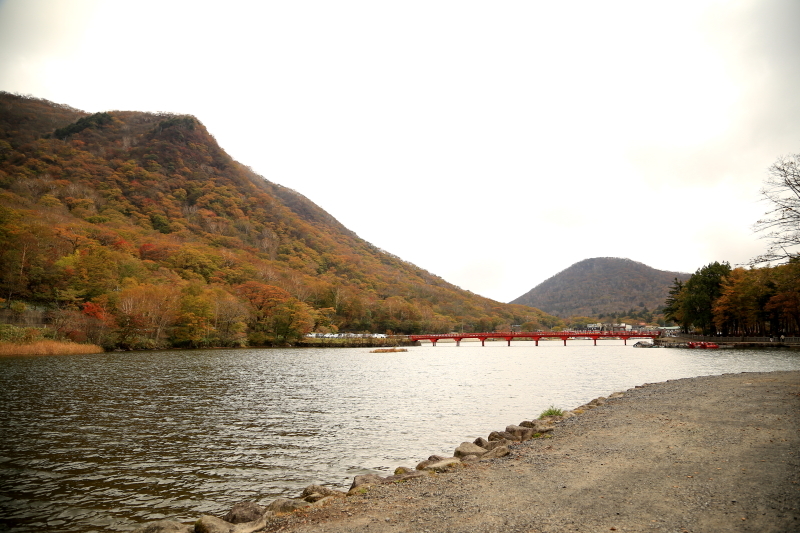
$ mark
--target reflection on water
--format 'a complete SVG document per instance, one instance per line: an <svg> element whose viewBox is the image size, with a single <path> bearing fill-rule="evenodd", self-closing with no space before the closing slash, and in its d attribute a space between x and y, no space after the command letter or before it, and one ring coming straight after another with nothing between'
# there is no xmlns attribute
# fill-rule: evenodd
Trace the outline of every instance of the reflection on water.
<svg viewBox="0 0 800 533"><path fill-rule="evenodd" d="M235 501L252 500L266 503L279 496L296 496L308 484L318 483L347 488L355 474L392 470L399 465L412 466L433 453L449 454L460 443L533 417L552 404L569 409L597 397L647 382L729 372L800 369L800 356L785 351L741 351L637 350L618 341L580 341L531 343L517 340L511 346L463 342L461 347L445 344L410 348L408 353L370 354L368 349L236 350L104 354L106 355L1 359L0 373L0 528L15 532L50 530L73 532L132 529L143 522L165 518L190 521L205 513L223 515Z"/></svg>

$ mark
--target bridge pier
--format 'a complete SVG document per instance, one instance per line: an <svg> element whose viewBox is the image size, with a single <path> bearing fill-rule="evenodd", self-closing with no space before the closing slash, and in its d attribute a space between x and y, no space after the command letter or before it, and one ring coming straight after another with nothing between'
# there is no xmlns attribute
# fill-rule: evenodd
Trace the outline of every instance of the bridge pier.
<svg viewBox="0 0 800 533"><path fill-rule="evenodd" d="M482 347L485 346L485 341L487 337L479 337L479 338L481 342Z"/></svg>

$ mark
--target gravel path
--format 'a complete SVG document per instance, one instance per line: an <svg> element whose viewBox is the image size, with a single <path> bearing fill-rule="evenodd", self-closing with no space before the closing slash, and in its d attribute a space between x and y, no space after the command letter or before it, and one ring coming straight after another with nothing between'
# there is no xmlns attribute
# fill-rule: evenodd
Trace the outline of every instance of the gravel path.
<svg viewBox="0 0 800 533"><path fill-rule="evenodd" d="M800 372L785 372L732 374L676 380L637 387L602 406L558 423L550 438L532 440L511 447L511 455L486 462L469 463L449 472L371 488L366 494L339 499L322 507L270 522L267 531L308 532L487 532L576 532L625 531L688 532L800 532Z"/></svg>

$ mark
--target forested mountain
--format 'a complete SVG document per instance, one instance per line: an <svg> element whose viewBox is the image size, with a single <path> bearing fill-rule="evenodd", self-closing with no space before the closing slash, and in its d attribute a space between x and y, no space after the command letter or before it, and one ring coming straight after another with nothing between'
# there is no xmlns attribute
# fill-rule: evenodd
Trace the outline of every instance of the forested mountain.
<svg viewBox="0 0 800 533"><path fill-rule="evenodd" d="M654 311L664 306L675 278L684 281L690 278L689 274L656 270L644 264L627 259L606 257L589 259L578 262L538 285L510 303L532 306L560 317L580 316L595 317L607 315L630 315L643 310Z"/></svg>
<svg viewBox="0 0 800 533"><path fill-rule="evenodd" d="M299 193L265 179L229 157L195 117L124 111L90 114L63 105L0 92L0 302L21 313L26 308L47 309L60 332L78 339L86 338L110 346L137 347L177 345L235 345L286 342L308 331L445 332L458 328L467 331L484 331L527 322L531 328L555 326L558 320L530 307L499 303L471 293L366 242Z"/></svg>

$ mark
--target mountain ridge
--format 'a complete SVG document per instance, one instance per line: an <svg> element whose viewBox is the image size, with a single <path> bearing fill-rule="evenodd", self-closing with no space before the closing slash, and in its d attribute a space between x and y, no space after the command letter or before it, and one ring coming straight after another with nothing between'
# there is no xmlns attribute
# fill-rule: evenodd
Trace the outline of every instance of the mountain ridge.
<svg viewBox="0 0 800 533"><path fill-rule="evenodd" d="M287 339L271 321L267 328L265 307L254 299L251 284L258 284L288 316L300 316L296 330L398 332L490 331L516 322L555 326L559 320L527 306L502 303L471 293L364 240L302 194L268 180L230 157L195 116L117 110L92 114L36 98L0 93L0 265L0 295L9 307L13 302L72 313L66 332L86 336L85 316L102 321L119 342L121 325L154 320L155 311L143 309L159 292L172 292L178 306L170 310L166 326L131 327L150 339L125 346L261 343ZM143 308L134 318L125 314L119 299L130 295ZM223 325L218 302L227 302L230 324Z"/></svg>

